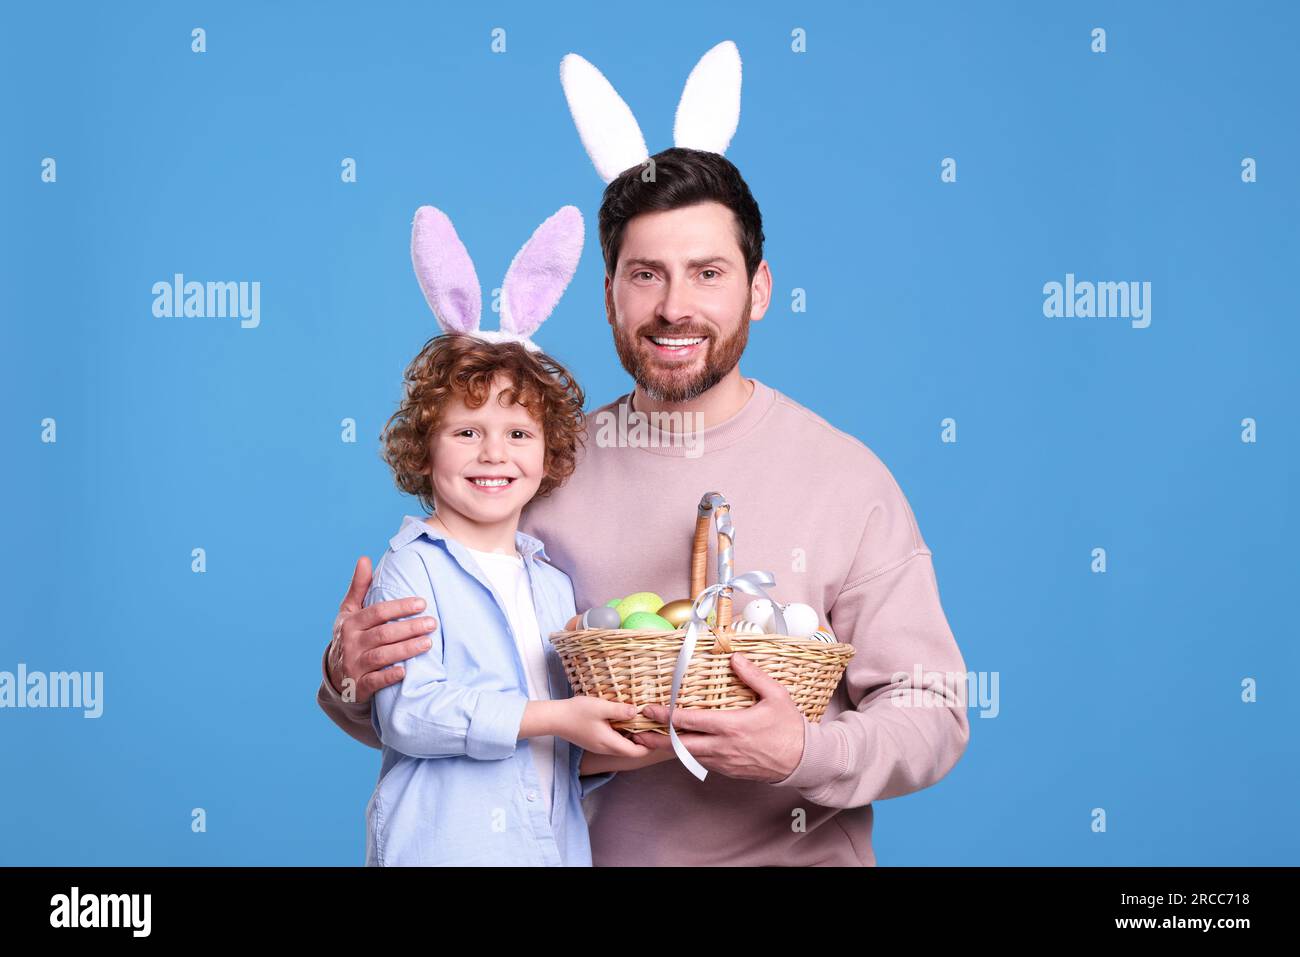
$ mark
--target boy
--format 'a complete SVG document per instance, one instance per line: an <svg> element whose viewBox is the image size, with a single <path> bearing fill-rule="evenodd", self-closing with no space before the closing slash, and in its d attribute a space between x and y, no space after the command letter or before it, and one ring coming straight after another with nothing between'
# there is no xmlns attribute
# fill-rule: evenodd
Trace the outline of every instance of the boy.
<svg viewBox="0 0 1300 957"><path fill-rule="evenodd" d="M406 370L405 397L383 431L383 453L401 490L416 495L435 514L425 520L408 515L376 568L365 604L418 596L439 624L426 651L405 662L402 680L376 693L371 721L384 749L380 777L367 808L367 865L590 865L590 850L580 798L610 775L578 779L584 750L618 757L608 767L628 768L668 758L620 736L607 722L633 717L635 707L571 694L563 668L547 638L577 612L569 576L545 562L544 543L517 530L523 505L561 485L573 472L577 443L585 430L582 389L557 362L516 343L488 343L473 335L452 334L430 340Z"/></svg>

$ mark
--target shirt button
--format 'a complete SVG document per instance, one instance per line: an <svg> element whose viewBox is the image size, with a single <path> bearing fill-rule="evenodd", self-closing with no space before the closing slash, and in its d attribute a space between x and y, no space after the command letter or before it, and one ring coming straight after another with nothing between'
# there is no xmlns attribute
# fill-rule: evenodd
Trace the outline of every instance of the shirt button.
<svg viewBox="0 0 1300 957"><path fill-rule="evenodd" d="M532 802L536 801L537 797L537 792L534 790L529 790L526 796L528 801Z"/></svg>

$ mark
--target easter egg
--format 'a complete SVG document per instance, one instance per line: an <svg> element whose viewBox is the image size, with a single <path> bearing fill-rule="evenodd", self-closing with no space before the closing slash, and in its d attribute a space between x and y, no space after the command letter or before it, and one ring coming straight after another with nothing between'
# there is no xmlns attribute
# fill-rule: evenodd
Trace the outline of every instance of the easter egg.
<svg viewBox="0 0 1300 957"><path fill-rule="evenodd" d="M618 613L614 608L606 606L599 606L587 610L581 617L582 623L581 627L589 629L618 629L621 625L621 619Z"/></svg>
<svg viewBox="0 0 1300 957"><path fill-rule="evenodd" d="M585 627L582 623L582 615L576 615L566 623L564 630L569 631L579 630Z"/></svg>
<svg viewBox="0 0 1300 957"><path fill-rule="evenodd" d="M819 628L819 617L815 610L805 603L792 602L784 607L783 612L786 625L786 634L792 637L801 638L808 638Z"/></svg>
<svg viewBox="0 0 1300 957"><path fill-rule="evenodd" d="M664 618L652 612L636 611L623 620L622 627L626 629L639 630L659 630L670 631L675 630L675 626Z"/></svg>
<svg viewBox="0 0 1300 957"><path fill-rule="evenodd" d="M663 598L652 592L638 592L630 595L621 600L615 607L620 616L620 620L625 623L630 615L639 612L644 612L655 614L664 604Z"/></svg>
<svg viewBox="0 0 1300 957"><path fill-rule="evenodd" d="M691 617L693 602L688 599L679 599L667 603L658 609L657 613L676 627L681 627L687 624Z"/></svg>
<svg viewBox="0 0 1300 957"><path fill-rule="evenodd" d="M837 640L826 626L821 626L809 638L820 641L827 643L838 643Z"/></svg>
<svg viewBox="0 0 1300 957"><path fill-rule="evenodd" d="M764 627L754 622L742 618L732 623L732 631L737 634L746 634L759 635L765 633Z"/></svg>
<svg viewBox="0 0 1300 957"><path fill-rule="evenodd" d="M758 625L765 631L772 627L773 615L773 603L766 599L757 599L747 603L742 612L742 619Z"/></svg>
<svg viewBox="0 0 1300 957"><path fill-rule="evenodd" d="M615 608L622 600L621 598L615 598L610 600L606 603L605 607Z"/></svg>

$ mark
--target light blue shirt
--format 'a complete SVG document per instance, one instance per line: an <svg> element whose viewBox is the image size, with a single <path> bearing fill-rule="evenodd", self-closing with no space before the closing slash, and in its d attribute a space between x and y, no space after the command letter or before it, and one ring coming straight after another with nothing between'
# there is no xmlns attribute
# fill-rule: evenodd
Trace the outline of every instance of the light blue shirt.
<svg viewBox="0 0 1300 957"><path fill-rule="evenodd" d="M366 865L376 866L431 865L510 865L591 866L591 855L581 797L612 777L612 773L578 778L582 748L556 736L554 752L552 813L548 816L528 740L517 739L529 687L504 604L470 551L420 518L407 515L375 570L364 604L416 596L425 599L427 609L413 617L432 616L438 623L430 650L406 661L403 680L378 691L373 698L372 723L383 746L380 777L367 807ZM568 698L571 693L563 667L548 637L576 614L573 586L565 573L547 563L542 541L518 531L515 544L524 561L547 662L549 698Z"/></svg>

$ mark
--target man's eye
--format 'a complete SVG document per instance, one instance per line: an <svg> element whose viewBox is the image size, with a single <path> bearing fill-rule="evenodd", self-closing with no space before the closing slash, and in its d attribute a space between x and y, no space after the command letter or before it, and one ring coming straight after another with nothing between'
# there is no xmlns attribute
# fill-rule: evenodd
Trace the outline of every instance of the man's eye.
<svg viewBox="0 0 1300 957"><path fill-rule="evenodd" d="M644 277L653 278L653 274L647 271L639 271L633 275L635 278L639 278Z"/></svg>
<svg viewBox="0 0 1300 957"><path fill-rule="evenodd" d="M711 273L718 276L718 271L713 269L707 269L702 272L705 274Z"/></svg>

